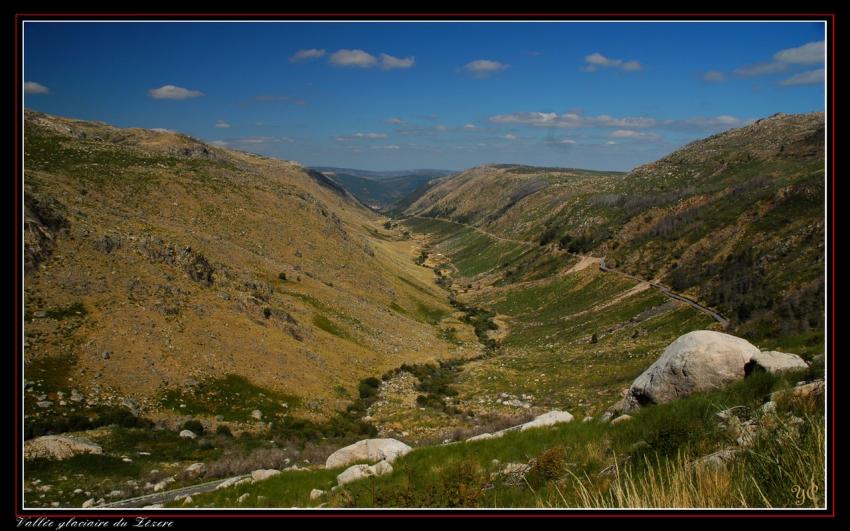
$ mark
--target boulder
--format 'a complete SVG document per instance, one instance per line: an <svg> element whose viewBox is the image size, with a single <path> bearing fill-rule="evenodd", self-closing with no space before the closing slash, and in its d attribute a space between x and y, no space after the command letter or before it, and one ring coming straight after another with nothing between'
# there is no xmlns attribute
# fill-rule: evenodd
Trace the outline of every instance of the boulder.
<svg viewBox="0 0 850 531"><path fill-rule="evenodd" d="M197 476L202 474L205 472L206 466L204 463L198 462L191 465L185 469L185 472L191 475Z"/></svg>
<svg viewBox="0 0 850 531"><path fill-rule="evenodd" d="M633 420L631 419L634 418L627 414L625 414L617 417L610 421L612 425L616 425Z"/></svg>
<svg viewBox="0 0 850 531"><path fill-rule="evenodd" d="M746 366L745 371L748 375L754 370L763 370L770 373L778 373L791 370L807 369L808 365L802 358L794 354L772 351L764 351L754 354Z"/></svg>
<svg viewBox="0 0 850 531"><path fill-rule="evenodd" d="M95 499L93 498L91 498L82 503L82 508L89 508L94 506L95 504Z"/></svg>
<svg viewBox="0 0 850 531"><path fill-rule="evenodd" d="M260 469L252 471L251 477L254 482L263 481L281 473L279 470L273 469Z"/></svg>
<svg viewBox="0 0 850 531"><path fill-rule="evenodd" d="M261 420L262 418L262 413L260 410L256 409L251 412L251 417L256 420Z"/></svg>
<svg viewBox="0 0 850 531"><path fill-rule="evenodd" d="M337 476L337 480L338 486L340 486L353 482L361 480L374 475L374 471L371 466L363 464L358 465L353 465L345 470Z"/></svg>
<svg viewBox="0 0 850 531"><path fill-rule="evenodd" d="M745 367L752 357L758 355L760 351L746 340L720 332L710 331L694 331L681 336L668 346L659 358L650 367L634 380L623 402L623 411L628 411L647 404L656 404L669 402L696 392L723 387L745 377Z"/></svg>
<svg viewBox="0 0 850 531"><path fill-rule="evenodd" d="M318 489L313 489L311 490L310 495L310 500L315 500L325 495L325 491Z"/></svg>
<svg viewBox="0 0 850 531"><path fill-rule="evenodd" d="M388 462L393 462L396 458L409 453L413 448L395 439L385 438L387 439L370 439L362 440L336 451L327 458L325 467L329 469L343 466L360 461L374 462L384 460Z"/></svg>
<svg viewBox="0 0 850 531"><path fill-rule="evenodd" d="M568 423L572 421L574 417L569 413L565 411L560 411L554 410L541 415L530 421L521 425L519 430L524 431L528 429L549 426L562 423Z"/></svg>
<svg viewBox="0 0 850 531"><path fill-rule="evenodd" d="M87 439L80 437L74 437L62 435L48 435L25 441L24 446L24 456L26 460L37 458L41 458L56 459L60 460L69 458L76 455L85 454L102 454L103 452L100 446Z"/></svg>
<svg viewBox="0 0 850 531"><path fill-rule="evenodd" d="M198 436L195 433L190 430L184 429L179 433L179 437L184 438L194 439Z"/></svg>
<svg viewBox="0 0 850 531"><path fill-rule="evenodd" d="M393 468L391 464L386 461L382 460L371 467L375 476L382 476L387 474L391 474L393 472Z"/></svg>

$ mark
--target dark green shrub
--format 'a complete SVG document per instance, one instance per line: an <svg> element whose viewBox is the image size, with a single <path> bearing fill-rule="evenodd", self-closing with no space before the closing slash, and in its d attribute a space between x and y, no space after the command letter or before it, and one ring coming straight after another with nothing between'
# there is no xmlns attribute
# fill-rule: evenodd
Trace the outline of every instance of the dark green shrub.
<svg viewBox="0 0 850 531"><path fill-rule="evenodd" d="M183 423L180 429L183 430L187 430L191 431L197 435L200 435L204 433L204 428L201 422L195 419L191 419Z"/></svg>
<svg viewBox="0 0 850 531"><path fill-rule="evenodd" d="M233 437L232 433L230 429L227 425L218 425L216 429L216 434L228 437Z"/></svg>
<svg viewBox="0 0 850 531"><path fill-rule="evenodd" d="M288 280L285 272L280 272L278 275L279 280L284 281Z"/></svg>

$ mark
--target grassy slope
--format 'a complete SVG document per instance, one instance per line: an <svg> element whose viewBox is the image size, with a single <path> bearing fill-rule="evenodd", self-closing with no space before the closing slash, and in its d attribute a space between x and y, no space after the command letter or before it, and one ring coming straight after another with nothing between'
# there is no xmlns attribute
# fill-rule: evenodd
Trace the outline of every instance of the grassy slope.
<svg viewBox="0 0 850 531"><path fill-rule="evenodd" d="M725 469L716 470L690 466L690 461L729 445L731 436L717 425L716 413L731 406L742 406L746 416L761 419L760 406L770 391L783 388L805 375L795 374L783 379L761 374L721 391L701 394L670 404L648 408L636 413L632 421L617 426L595 422L570 424L521 432L511 432L499 439L422 448L395 461L392 475L356 482L317 500L308 499L313 487L329 491L341 469L286 473L255 485L239 486L193 497L192 507L373 507L734 507L797 507L793 485L823 485L823 443L822 408L812 403L779 403L777 420L760 420L775 423L777 431L762 440ZM527 463L537 460L524 480L514 481L497 473L508 463ZM792 415L802 417L806 421L797 435L780 436ZM805 507L822 506L824 497L816 495L801 502ZM241 503L236 499L247 493ZM618 473L612 470L619 462Z"/></svg>

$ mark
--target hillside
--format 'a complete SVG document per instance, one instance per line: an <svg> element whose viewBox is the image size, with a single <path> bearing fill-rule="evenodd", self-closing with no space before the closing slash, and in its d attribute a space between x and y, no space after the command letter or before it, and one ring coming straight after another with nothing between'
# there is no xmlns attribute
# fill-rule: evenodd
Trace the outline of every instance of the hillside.
<svg viewBox="0 0 850 531"><path fill-rule="evenodd" d="M288 414L320 419L346 407L357 395L357 382L407 363L470 355L480 348L474 338L454 343L441 339L439 321L452 318L446 295L432 283L431 274L414 265L417 242L383 230L381 220L332 181L297 164L213 147L175 132L123 129L27 111L25 123L26 286L26 379L34 383L27 395L28 423L38 423L97 405L134 403L148 417L182 419L188 414L214 423L227 393L201 399L198 393L211 386L243 393L226 420L255 426L249 412L262 408L265 421ZM58 405L74 390L87 398L82 404ZM454 323L464 338L465 324Z"/></svg>
<svg viewBox="0 0 850 531"><path fill-rule="evenodd" d="M365 204L377 210L382 210L392 207L396 203L432 181L449 175L454 172L443 170L433 170L383 171L382 172L330 167L314 167L313 169L340 183L347 190Z"/></svg>
<svg viewBox="0 0 850 531"><path fill-rule="evenodd" d="M655 280L719 310L731 320L738 333L753 339L769 341L781 338L799 348L816 348L822 343L823 319L824 214L823 113L799 115L777 115L687 145L667 157L624 174L504 165L476 167L444 180L429 189L406 209L405 215L456 221L496 236L605 258L607 265L647 280ZM516 268L502 271L514 281L528 277Z"/></svg>

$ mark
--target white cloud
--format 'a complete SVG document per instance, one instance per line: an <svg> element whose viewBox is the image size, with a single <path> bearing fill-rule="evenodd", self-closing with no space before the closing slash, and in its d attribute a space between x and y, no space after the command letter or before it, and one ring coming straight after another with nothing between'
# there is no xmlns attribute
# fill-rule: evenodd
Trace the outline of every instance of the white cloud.
<svg viewBox="0 0 850 531"><path fill-rule="evenodd" d="M761 62L741 67L735 70L735 73L743 77L751 77L781 73L787 71L788 67L787 63L777 62Z"/></svg>
<svg viewBox="0 0 850 531"><path fill-rule="evenodd" d="M403 125L407 122L397 117L393 117L385 120L384 119L384 123L392 125Z"/></svg>
<svg viewBox="0 0 850 531"><path fill-rule="evenodd" d="M370 132L366 133L358 132L351 135L335 137L338 142L345 142L353 140L362 139L370 140L383 139L387 139L387 134L383 133L378 133Z"/></svg>
<svg viewBox="0 0 850 531"><path fill-rule="evenodd" d="M374 146L378 149L393 150L399 150L401 146L395 145L385 145L383 146Z"/></svg>
<svg viewBox="0 0 850 531"><path fill-rule="evenodd" d="M230 124L222 120L218 120L215 125L216 128L230 128L231 126Z"/></svg>
<svg viewBox="0 0 850 531"><path fill-rule="evenodd" d="M619 68L625 71L637 71L642 69L644 67L636 60L625 61L621 59L615 59L609 58L595 51L594 53L587 55L584 59L587 64L584 69L586 71L592 72L601 67L606 68Z"/></svg>
<svg viewBox="0 0 850 531"><path fill-rule="evenodd" d="M294 63L297 62L304 62L323 57L327 52L323 49L305 49L299 50L289 58L289 61Z"/></svg>
<svg viewBox="0 0 850 531"><path fill-rule="evenodd" d="M552 140L547 143L558 145L568 146L569 145L575 145L578 143L574 140L570 139L563 139L559 140Z"/></svg>
<svg viewBox="0 0 850 531"><path fill-rule="evenodd" d="M570 112L559 115L553 112L521 112L490 117L489 121L493 123L519 123L539 127L571 128L592 127L653 127L657 122L654 118L640 117L630 117L616 118L609 115L588 116L574 112Z"/></svg>
<svg viewBox="0 0 850 531"><path fill-rule="evenodd" d="M362 50L358 49L351 50L347 49L341 49L331 55L329 59L331 63L336 66L345 67L372 68L378 64L378 59L374 56Z"/></svg>
<svg viewBox="0 0 850 531"><path fill-rule="evenodd" d="M229 146L228 142L220 140L215 140L217 141L212 141L208 143L213 146L225 148Z"/></svg>
<svg viewBox="0 0 850 531"><path fill-rule="evenodd" d="M510 134L506 134L501 137L502 138L509 140L516 140L518 137L516 135Z"/></svg>
<svg viewBox="0 0 850 531"><path fill-rule="evenodd" d="M694 117L685 119L673 120L665 120L660 122L659 126L667 129L678 130L718 131L745 125L748 121L742 119L731 115L721 115L713 117Z"/></svg>
<svg viewBox="0 0 850 531"><path fill-rule="evenodd" d="M708 71L702 74L702 79L707 82L714 83L721 83L725 81L726 77L724 73L719 71Z"/></svg>
<svg viewBox="0 0 850 531"><path fill-rule="evenodd" d="M813 84L823 84L825 77L825 70L821 68L813 70L799 73L781 81L779 85L787 86Z"/></svg>
<svg viewBox="0 0 850 531"><path fill-rule="evenodd" d="M473 76L479 78L485 78L508 68L510 65L495 61L483 59L468 62L463 68L464 71Z"/></svg>
<svg viewBox="0 0 850 531"><path fill-rule="evenodd" d="M29 81L24 83L24 94L49 94L49 90L48 87L36 82Z"/></svg>
<svg viewBox="0 0 850 531"><path fill-rule="evenodd" d="M434 128L435 131L439 132L443 132L448 131L448 127L444 125L440 124L441 125L436 125Z"/></svg>
<svg viewBox="0 0 850 531"><path fill-rule="evenodd" d="M616 142L614 141L608 141L607 140L606 145L616 145Z"/></svg>
<svg viewBox="0 0 850 531"><path fill-rule="evenodd" d="M410 68L415 64L415 59L413 56L405 58L398 58L384 53L380 54L381 64L381 69L385 70L398 69L405 69Z"/></svg>
<svg viewBox="0 0 850 531"><path fill-rule="evenodd" d="M295 143L294 139L287 137L275 137L258 136L252 137L239 138L232 141L234 143L250 145L277 144L275 143Z"/></svg>
<svg viewBox="0 0 850 531"><path fill-rule="evenodd" d="M608 135L612 138L631 139L641 140L652 141L660 139L660 136L654 133L641 132L632 130L617 130Z"/></svg>
<svg viewBox="0 0 850 531"><path fill-rule="evenodd" d="M465 130L470 131L479 129L476 125L472 124L465 124L462 129Z"/></svg>
<svg viewBox="0 0 850 531"><path fill-rule="evenodd" d="M825 56L825 41L819 41L815 42L811 42L796 48L791 48L782 50L773 55L773 59L784 63L799 64L822 64Z"/></svg>
<svg viewBox="0 0 850 531"><path fill-rule="evenodd" d="M773 55L772 60L744 66L735 70L736 74L745 77L778 74L788 71L790 65L802 65L823 64L825 49L825 41L818 41L805 44L799 47L780 50ZM805 75L809 74L809 79L815 79L817 70L813 70L806 73L794 75L786 81L797 78L805 79ZM790 84L803 84L807 82L791 82ZM814 84L819 81L810 81ZM780 84L789 84L784 82Z"/></svg>
<svg viewBox="0 0 850 531"><path fill-rule="evenodd" d="M157 99L183 100L202 96L205 94L199 91L186 89L182 87L171 85L165 85L161 87L149 90L148 93L152 98Z"/></svg>

